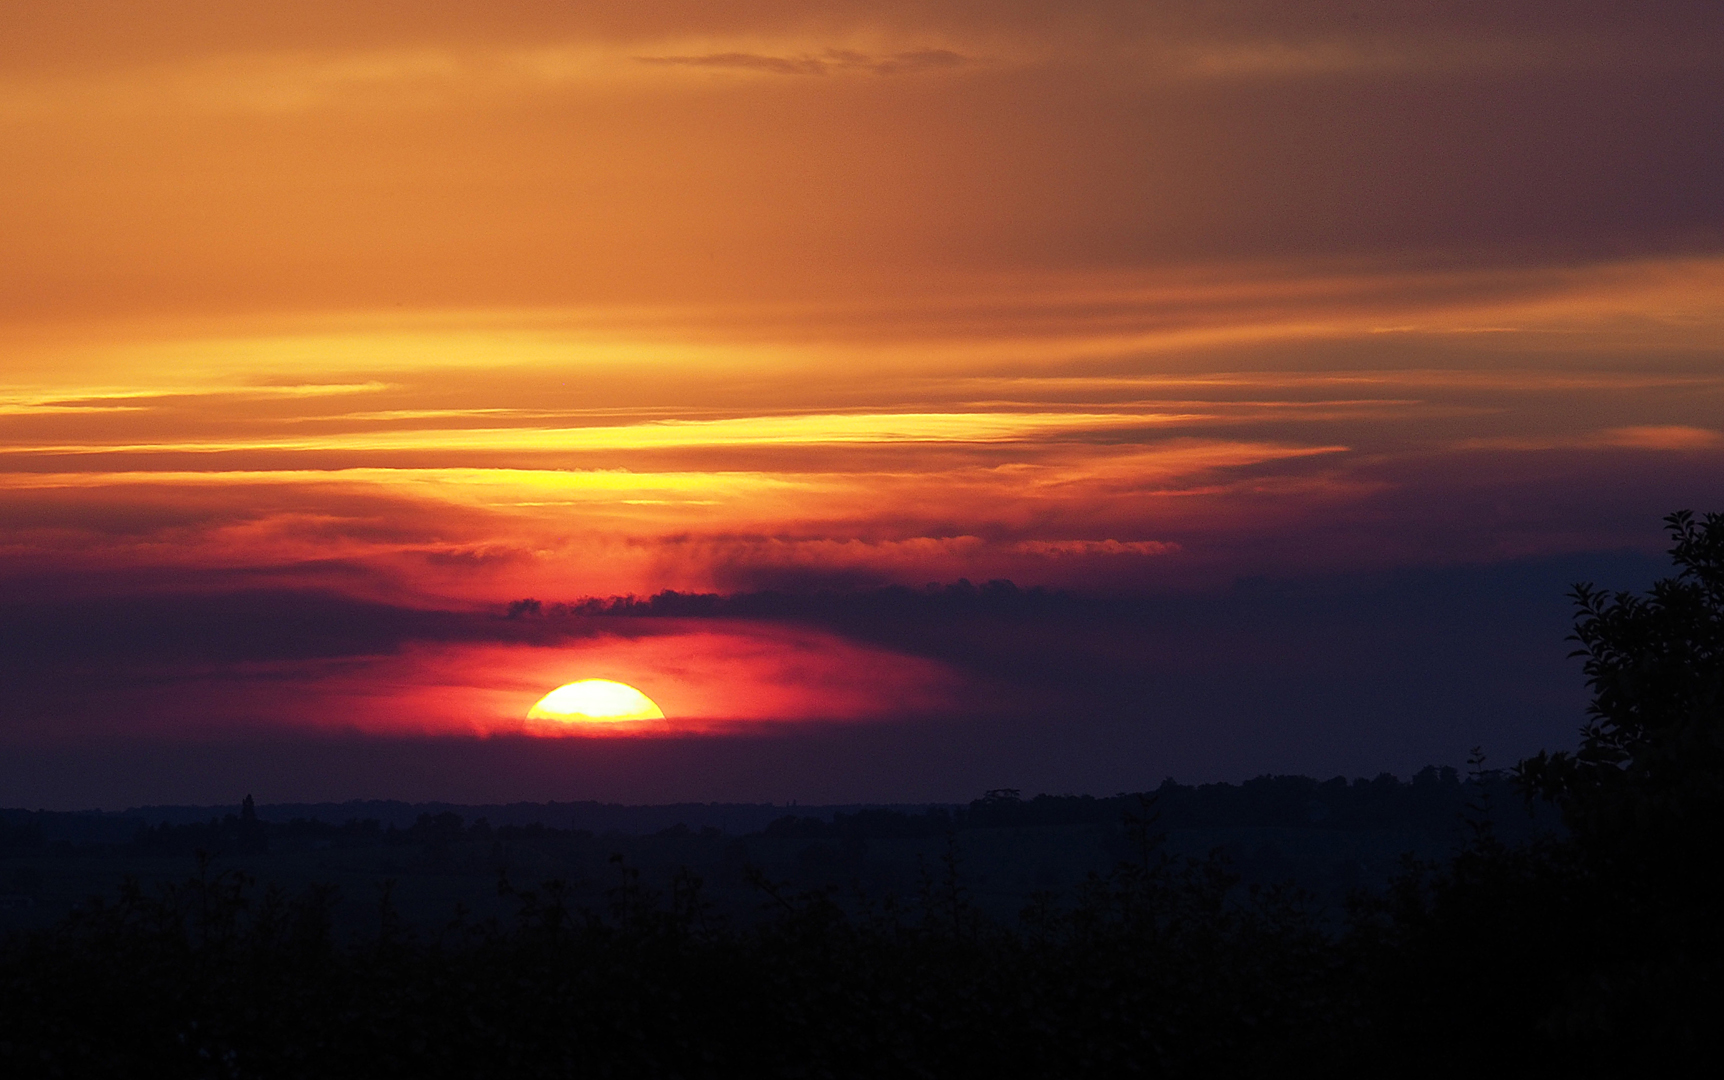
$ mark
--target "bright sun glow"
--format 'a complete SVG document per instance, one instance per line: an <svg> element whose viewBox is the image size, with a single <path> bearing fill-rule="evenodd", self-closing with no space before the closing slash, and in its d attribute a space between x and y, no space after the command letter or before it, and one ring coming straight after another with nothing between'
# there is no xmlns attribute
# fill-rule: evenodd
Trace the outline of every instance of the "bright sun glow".
<svg viewBox="0 0 1724 1080"><path fill-rule="evenodd" d="M632 686L606 679L585 679L559 687L540 699L528 713L528 719L549 720L567 723L604 722L664 719L664 714L657 704Z"/></svg>

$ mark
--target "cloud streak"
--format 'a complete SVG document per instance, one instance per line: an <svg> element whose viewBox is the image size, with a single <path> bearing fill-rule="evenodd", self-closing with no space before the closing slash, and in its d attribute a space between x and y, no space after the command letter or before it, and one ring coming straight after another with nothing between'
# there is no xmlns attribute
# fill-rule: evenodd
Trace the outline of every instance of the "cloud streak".
<svg viewBox="0 0 1724 1080"><path fill-rule="evenodd" d="M841 49L828 49L817 55L782 56L743 52L731 52L676 56L643 56L635 58L642 64L768 73L776 75L823 76L835 73L860 72L876 75L899 75L957 68L973 63L973 59L948 49L921 49L885 55L877 55Z"/></svg>

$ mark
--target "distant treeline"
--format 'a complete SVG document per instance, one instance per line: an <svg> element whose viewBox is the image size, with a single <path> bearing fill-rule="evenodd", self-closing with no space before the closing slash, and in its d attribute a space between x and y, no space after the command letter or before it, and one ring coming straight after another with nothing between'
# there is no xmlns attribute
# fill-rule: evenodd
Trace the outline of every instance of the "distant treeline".
<svg viewBox="0 0 1724 1080"><path fill-rule="evenodd" d="M1319 781L1305 776L1263 776L1238 784L1182 785L1170 779L1151 792L1104 797L1039 795L1025 800L1012 788L992 791L963 808L932 808L916 813L886 807L836 813L829 819L787 815L767 825L763 836L798 839L851 838L869 839L935 836L958 830L1119 823L1124 815L1142 812L1145 798L1158 826L1164 829L1267 827L1350 829L1407 828L1436 833L1457 829L1469 808L1519 807L1521 803L1502 772L1480 772L1463 781L1453 767L1426 767L1407 783L1386 772L1373 779ZM1528 814L1502 814L1498 826L1520 833Z"/></svg>
<svg viewBox="0 0 1724 1080"><path fill-rule="evenodd" d="M1262 776L1237 784L1183 785L1169 779L1151 792L1103 797L1041 794L1027 799L1011 788L992 791L964 806L913 808L878 807L832 812L829 816L783 815L753 834L775 839L890 839L940 836L966 830L1081 825L1117 825L1125 814L1137 813L1146 797L1158 827L1169 830L1256 827L1336 829L1405 829L1436 836L1456 833L1466 815L1490 807L1504 833L1522 836L1534 825L1502 772L1479 772L1463 780L1453 767L1427 767L1405 783L1387 772L1374 778L1318 780L1303 776ZM54 836L57 826L81 824L82 815L0 810L0 855L127 849L147 854L188 855L201 850L214 856L266 852L272 842L333 847L445 844L461 839L500 839L592 836L593 831L540 822L492 826L484 815L471 820L455 811L422 814L406 829L373 818L353 818L341 823L298 817L283 822L260 819L249 797L239 810L191 823L133 824L129 838L114 837L111 819L105 839L80 841ZM721 834L714 826L693 828L681 821L648 835Z"/></svg>

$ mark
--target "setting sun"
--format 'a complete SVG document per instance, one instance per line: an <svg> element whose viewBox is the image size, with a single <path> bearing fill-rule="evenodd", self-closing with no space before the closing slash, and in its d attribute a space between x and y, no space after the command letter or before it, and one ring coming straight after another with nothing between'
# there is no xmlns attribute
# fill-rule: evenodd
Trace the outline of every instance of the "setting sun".
<svg viewBox="0 0 1724 1080"><path fill-rule="evenodd" d="M558 687L539 700L528 713L528 719L550 720L568 723L630 721L664 719L664 714L657 704L640 691L629 685L605 679L585 679Z"/></svg>

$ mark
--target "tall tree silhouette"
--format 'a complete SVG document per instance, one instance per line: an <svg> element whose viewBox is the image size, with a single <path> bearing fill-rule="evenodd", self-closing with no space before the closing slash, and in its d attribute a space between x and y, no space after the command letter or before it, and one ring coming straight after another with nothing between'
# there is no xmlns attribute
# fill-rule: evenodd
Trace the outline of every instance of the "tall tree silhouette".
<svg viewBox="0 0 1724 1080"><path fill-rule="evenodd" d="M1718 1049L1716 1014L1724 992L1717 973L1724 962L1724 929L1718 918L1718 897L1724 885L1724 851L1718 839L1724 824L1724 514L1681 511L1667 517L1677 575L1656 582L1647 594L1607 593L1582 584L1572 592L1578 608L1574 636L1593 697L1577 752L1539 754L1520 763L1515 774L1530 795L1550 798L1561 808L1571 836L1542 867L1552 895L1546 903L1547 926L1567 958L1565 1003L1544 1021L1560 1030L1589 1030L1612 1041L1622 1060L1679 1062ZM1550 917L1554 908L1566 908L1566 917Z"/></svg>
<svg viewBox="0 0 1724 1080"><path fill-rule="evenodd" d="M1519 764L1516 775L1529 791L1556 801L1577 836L1584 844L1652 853L1672 842L1682 846L1714 836L1724 798L1724 514L1710 513L1699 519L1683 510L1665 519L1674 542L1670 552L1679 574L1655 583L1646 596L1601 591L1583 583L1572 592L1579 611L1574 635L1593 697L1578 752L1541 753Z"/></svg>

